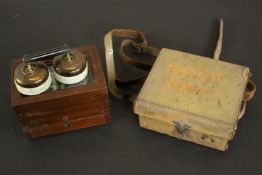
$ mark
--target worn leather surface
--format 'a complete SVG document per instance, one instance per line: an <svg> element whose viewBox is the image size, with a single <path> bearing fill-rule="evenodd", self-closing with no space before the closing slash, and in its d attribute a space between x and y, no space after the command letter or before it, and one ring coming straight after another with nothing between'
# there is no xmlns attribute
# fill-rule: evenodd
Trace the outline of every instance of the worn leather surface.
<svg viewBox="0 0 262 175"><path fill-rule="evenodd" d="M258 175L262 173L261 167L262 157L262 132L261 128L262 118L261 88L262 84L261 74L262 54L261 50L262 26L261 0L242 1L236 0L216 0L212 1L202 0L173 1L132 0L122 1L118 0L74 1L65 0L61 1L3 0L0 4L0 69L0 78L1 82L0 93L0 134L1 138L0 155L0 174L25 174L30 175L65 174L77 174L81 175L92 174L123 174L127 175L142 174L185 174L192 175L227 174L240 175L251 174ZM252 72L252 77L257 86L256 96L248 104L245 116L239 123L239 130L230 144L229 150L224 153L188 142L177 140L171 137L156 133L139 127L136 116L132 113L131 104L117 99L111 95L110 100L112 123L104 126L85 129L70 133L33 140L25 139L10 106L10 58L19 57L26 53L30 53L58 46L67 43L74 47L94 43L98 45L105 71L104 48L104 35L113 28L130 28L143 31L151 45L158 48L166 47L205 56L212 58L217 39L217 17L223 17L225 24L223 47L221 58L230 62L248 66ZM129 71L116 56L116 67L121 79L132 77L133 73L129 75ZM116 40L115 46L119 47L120 43Z"/></svg>

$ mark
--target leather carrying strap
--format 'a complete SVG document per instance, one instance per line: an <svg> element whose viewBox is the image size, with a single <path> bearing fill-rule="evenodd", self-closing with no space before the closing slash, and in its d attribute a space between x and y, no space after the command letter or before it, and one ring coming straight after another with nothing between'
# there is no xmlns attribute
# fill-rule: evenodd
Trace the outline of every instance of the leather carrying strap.
<svg viewBox="0 0 262 175"><path fill-rule="evenodd" d="M149 46L143 33L135 30L123 29L113 29L105 35L104 41L106 53L105 52L108 79L108 83L109 89L114 96L120 99L125 100L132 102L134 101L137 95L137 92L133 90L130 86L134 85L143 84L147 76L134 77L134 78L126 80L120 80L116 75L114 63L113 46L113 36L124 38L131 38L129 39L124 39L121 43L120 49L119 50L119 54L121 59L124 63L146 71L150 71L152 65L142 61L138 61L128 57L124 52L124 47L130 45L132 46L132 51L137 54L149 54L157 57L160 51L161 50L156 48ZM256 87L255 83L250 80L248 80L247 86L244 92L243 100L241 108L238 117L239 119L244 115L246 107L246 103L253 97L256 91ZM221 53L222 48L223 34L223 29L224 27L222 18L220 19L219 30L219 36L217 42L216 48L214 52L213 58L218 61ZM137 39L141 41L139 44L130 39Z"/></svg>
<svg viewBox="0 0 262 175"><path fill-rule="evenodd" d="M238 119L242 118L244 114L246 109L247 101L249 101L254 95L256 91L256 86L254 82L249 79L247 83L247 85L243 95L243 99L241 107L238 115ZM218 37L216 49L215 49L213 58L218 61L222 50L223 34L223 30L224 26L223 19L220 19L219 30L219 37Z"/></svg>
<svg viewBox="0 0 262 175"><path fill-rule="evenodd" d="M145 80L147 76L142 76L136 77L126 80L120 80L116 75L114 60L113 45L113 36L124 38L129 38L131 39L126 39L121 42L121 46L119 50L119 54L121 59L124 63L146 71L149 71L153 65L145 62L136 60L128 57L124 52L124 47L128 45L132 45L132 52L139 54L149 54L157 57L160 51L159 49L149 46L144 35L140 32L135 30L123 29L114 29L106 34L104 40L105 47L106 53L105 52L107 69L108 80L108 84L110 92L116 97L120 99L130 101L134 101L138 93L130 86L133 85L142 85ZM141 41L140 43L135 43L132 39L137 39Z"/></svg>

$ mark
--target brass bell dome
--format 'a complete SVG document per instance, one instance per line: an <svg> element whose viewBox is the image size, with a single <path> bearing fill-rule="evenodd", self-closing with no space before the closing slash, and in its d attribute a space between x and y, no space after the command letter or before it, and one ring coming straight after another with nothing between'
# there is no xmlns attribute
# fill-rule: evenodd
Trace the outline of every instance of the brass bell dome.
<svg viewBox="0 0 262 175"><path fill-rule="evenodd" d="M83 80L87 75L88 68L85 56L81 53L77 51L73 50L72 50L64 54L56 56L53 61L53 66L56 79L60 82L66 84L72 84L77 83Z"/></svg>
<svg viewBox="0 0 262 175"><path fill-rule="evenodd" d="M49 71L47 67L44 63L40 62L34 62L30 63L22 63L17 66L14 73L14 81L18 91L26 95L36 95L41 93L48 89L51 83L51 79Z"/></svg>

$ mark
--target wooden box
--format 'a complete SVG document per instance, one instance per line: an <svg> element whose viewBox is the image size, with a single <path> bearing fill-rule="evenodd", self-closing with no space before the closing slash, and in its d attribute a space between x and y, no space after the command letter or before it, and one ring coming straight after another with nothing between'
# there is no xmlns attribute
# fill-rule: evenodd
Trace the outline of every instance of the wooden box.
<svg viewBox="0 0 262 175"><path fill-rule="evenodd" d="M87 83L56 90L51 90L35 96L25 96L19 93L14 85L13 74L16 66L23 61L20 59L14 59L12 62L11 77L11 105L16 114L19 121L26 136L30 138L34 138L44 136L76 130L77 129L90 127L104 124L111 121L109 109L108 92L99 56L97 49L95 45L90 45L76 48L74 49L81 52L86 56L88 62L89 70Z"/></svg>
<svg viewBox="0 0 262 175"><path fill-rule="evenodd" d="M249 68L242 66L212 59L196 55L168 49L162 49L147 78L134 104L134 112L139 115L139 120L140 126L152 130L185 140L193 142L223 151L228 148L228 143L234 136L241 111L243 102L244 94L250 75Z"/></svg>

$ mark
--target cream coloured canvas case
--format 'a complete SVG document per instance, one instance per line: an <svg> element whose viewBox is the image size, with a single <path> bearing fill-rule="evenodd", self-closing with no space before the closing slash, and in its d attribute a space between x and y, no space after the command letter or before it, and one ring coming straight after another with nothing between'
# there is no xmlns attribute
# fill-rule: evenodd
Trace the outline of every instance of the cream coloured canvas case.
<svg viewBox="0 0 262 175"><path fill-rule="evenodd" d="M148 66L150 71L147 78L139 77L130 80L122 81L116 78L114 67L112 68L113 61L112 44L112 38L107 37L105 38L109 88L114 95L122 99L127 99L134 102L134 113L138 114L139 118L139 123L141 127L148 129L213 148L224 151L228 148L228 142L233 138L237 128L238 121L244 113L247 101L254 95L255 89L255 84L250 79L251 74L249 68L244 66L229 63L219 60L219 56L222 48L222 37L223 21L221 21L220 30L220 34L213 59L179 51L164 48L160 50L155 49L145 44L139 46L128 40L121 44L120 55L124 62L146 70ZM156 60L152 67L149 65L145 66L142 62L134 62L123 53L122 47L131 43L138 52L149 53L157 56ZM143 84L138 96L125 86L134 84L137 83ZM144 36L140 33L131 33L134 37L144 41ZM119 30L120 34L124 30ZM119 34L115 29L117 36Z"/></svg>

